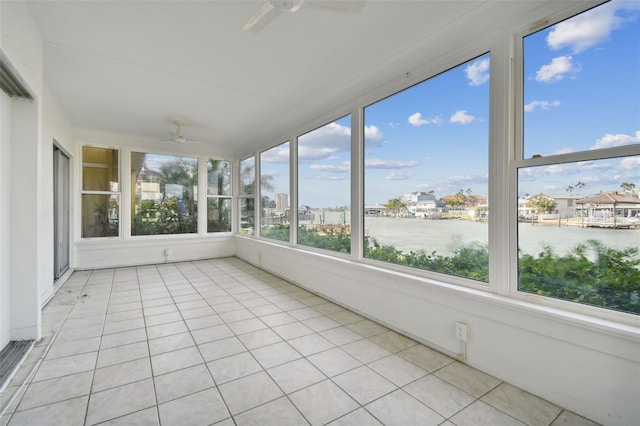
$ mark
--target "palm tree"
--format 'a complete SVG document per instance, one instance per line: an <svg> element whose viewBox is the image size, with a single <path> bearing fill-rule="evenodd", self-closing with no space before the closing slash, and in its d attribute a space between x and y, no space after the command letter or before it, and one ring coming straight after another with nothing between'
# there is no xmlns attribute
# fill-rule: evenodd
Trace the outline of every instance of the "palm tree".
<svg viewBox="0 0 640 426"><path fill-rule="evenodd" d="M212 197L208 198L207 225L207 232L227 232L231 231L230 204L230 198L224 196L231 196L231 165L229 161L224 160L209 160L207 163L207 195L214 195L223 196L218 198Z"/></svg>
<svg viewBox="0 0 640 426"><path fill-rule="evenodd" d="M194 193L198 178L197 173L197 160L183 157L174 157L168 161L163 162L156 170L143 165L143 170L140 174L147 182L156 182L160 184L160 192L163 198L155 204L155 217L153 229L139 232L152 234L167 233L171 234L178 233L191 233L197 231L197 210ZM144 221L147 228L150 224L149 220L136 220L136 226ZM180 190L180 195L174 192ZM174 186L168 188L168 184Z"/></svg>
<svg viewBox="0 0 640 426"><path fill-rule="evenodd" d="M628 182L624 182L620 185L621 189L622 189L626 191L632 191L637 186L633 183Z"/></svg>

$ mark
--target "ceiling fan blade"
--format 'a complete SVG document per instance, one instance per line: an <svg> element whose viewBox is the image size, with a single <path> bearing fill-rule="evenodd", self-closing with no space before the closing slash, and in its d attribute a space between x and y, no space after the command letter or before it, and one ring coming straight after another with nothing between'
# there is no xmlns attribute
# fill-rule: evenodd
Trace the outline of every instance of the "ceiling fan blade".
<svg viewBox="0 0 640 426"><path fill-rule="evenodd" d="M367 1L349 0L337 0L333 1L325 0L308 0L304 2L304 8L311 8L318 10L330 12L351 13L357 13L361 11Z"/></svg>
<svg viewBox="0 0 640 426"><path fill-rule="evenodd" d="M243 31L248 31L257 32L261 30L266 24L272 20L280 13L280 9L275 7L274 3L270 0L267 0L253 16L245 23L243 27Z"/></svg>
<svg viewBox="0 0 640 426"><path fill-rule="evenodd" d="M168 129L169 138L160 140L162 142L171 142L179 144L200 144L205 143L200 141L187 140L184 136L182 132L184 126L190 124L187 120L180 118L172 117L168 120L176 126L176 130L172 131Z"/></svg>

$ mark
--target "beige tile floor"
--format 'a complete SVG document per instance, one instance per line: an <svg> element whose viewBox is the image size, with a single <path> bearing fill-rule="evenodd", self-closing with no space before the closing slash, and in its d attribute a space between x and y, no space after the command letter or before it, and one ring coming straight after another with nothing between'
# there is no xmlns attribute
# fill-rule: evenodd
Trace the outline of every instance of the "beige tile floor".
<svg viewBox="0 0 640 426"><path fill-rule="evenodd" d="M594 423L461 363L285 281L234 258L75 272L43 311L44 338L37 344L2 395L3 414L0 425L277 425L489 425L590 425Z"/></svg>

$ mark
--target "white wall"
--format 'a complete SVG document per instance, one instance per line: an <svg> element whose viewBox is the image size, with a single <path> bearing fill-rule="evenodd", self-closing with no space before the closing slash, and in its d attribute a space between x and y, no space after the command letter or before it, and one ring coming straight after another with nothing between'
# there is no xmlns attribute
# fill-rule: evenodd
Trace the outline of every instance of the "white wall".
<svg viewBox="0 0 640 426"><path fill-rule="evenodd" d="M54 139L59 147L71 155L70 161L72 174L76 158L71 154L76 150L71 126L68 119L64 114L55 97L45 85L42 99L43 105L43 120L42 148L40 154L40 179L41 193L40 200L41 206L38 220L40 228L39 234L41 241L38 246L39 256L44 277L40 280L38 292L42 303L46 302L53 294L54 290L54 228L53 159ZM73 231L68 240L72 241ZM71 199L71 210L73 207L73 199Z"/></svg>
<svg viewBox="0 0 640 426"><path fill-rule="evenodd" d="M89 269L140 265L216 258L233 256L235 251L234 239L231 233L213 236L203 236L193 235L184 237L178 236L163 236L143 237L128 239L95 239L83 241L77 241L75 245L74 269ZM168 256L164 251L168 249Z"/></svg>
<svg viewBox="0 0 640 426"><path fill-rule="evenodd" d="M40 310L44 295L53 287L53 241L52 220L53 216L52 189L52 143L43 137L44 96L42 40L24 2L0 2L0 13L2 36L0 47L9 62L32 95L35 100L12 99L9 103L10 114L3 110L3 122L10 119L9 134L3 136L3 154L2 159L3 171L2 186L7 192L3 194L3 223L12 231L2 234L2 249L9 252L3 262L0 277L4 297L8 285L9 291L9 337L13 340L40 338ZM5 215L8 210L8 215L8 224ZM3 306L3 316L7 315Z"/></svg>
<svg viewBox="0 0 640 426"><path fill-rule="evenodd" d="M11 184L9 203L11 212L10 265L11 309L11 340L39 339L40 335L40 301L38 295L38 288L46 284L40 282L47 279L42 270L42 260L39 256L39 242L43 239L39 234L40 225L39 220L41 205L39 198L41 188L39 184L39 146L38 103L12 99L11 126Z"/></svg>
<svg viewBox="0 0 640 426"><path fill-rule="evenodd" d="M610 323L555 310L485 292L437 282L316 253L312 253L242 236L236 236L236 256L349 308L455 357L461 350L460 342L454 338L454 325L457 320L468 324L470 336L467 345L467 360L468 364L565 408L604 424L632 425L640 418L640 345L637 328Z"/></svg>
<svg viewBox="0 0 640 426"><path fill-rule="evenodd" d="M131 188L131 179L130 166L131 152L146 152L169 155L181 155L198 159L200 182L198 193L198 200L206 198L206 161L210 158L229 159L229 152L213 152L203 156L198 150L202 148L198 145L180 145L170 142L160 142L128 135L84 129L75 129L74 134L75 142L74 183L72 195L75 204L72 224L74 231L72 268L77 269L85 269L127 266L233 256L235 251L234 238L230 233L208 234L201 230L206 228L206 209L198 209L198 228L202 231L197 234L191 234L160 236L130 236L130 227L131 207L129 203ZM121 190L120 237L81 239L81 204L82 145L88 145L119 149L120 183ZM169 254L164 256L167 249Z"/></svg>

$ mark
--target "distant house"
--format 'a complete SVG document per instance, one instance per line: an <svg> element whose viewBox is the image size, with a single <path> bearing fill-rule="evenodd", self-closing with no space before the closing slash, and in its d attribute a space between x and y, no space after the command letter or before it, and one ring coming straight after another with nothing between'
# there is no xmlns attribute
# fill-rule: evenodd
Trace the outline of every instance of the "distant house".
<svg viewBox="0 0 640 426"><path fill-rule="evenodd" d="M577 211L581 208L575 203L583 197L579 195L568 195L564 194L556 195L552 195L540 194L552 200L557 204L552 212L541 214L533 207L529 203L532 197L528 196L518 198L518 218L523 219L546 218L546 219L569 218L577 217Z"/></svg>
<svg viewBox="0 0 640 426"><path fill-rule="evenodd" d="M529 205L529 201L531 197L527 196L518 198L518 219L533 219L537 214L536 210Z"/></svg>
<svg viewBox="0 0 640 426"><path fill-rule="evenodd" d="M406 204L406 209L411 216L422 218L429 218L440 217L446 210L446 206L445 201L437 200L434 193L418 191L404 194L399 199Z"/></svg>
<svg viewBox="0 0 640 426"><path fill-rule="evenodd" d="M561 194L559 195L549 195L556 203L555 209L553 213L557 215L562 218L568 218L575 217L578 207L575 203L583 197L579 195L573 195Z"/></svg>
<svg viewBox="0 0 640 426"><path fill-rule="evenodd" d="M386 211L386 207L383 205L378 204L374 205L364 206L364 214L367 216L380 216L385 215Z"/></svg>
<svg viewBox="0 0 640 426"><path fill-rule="evenodd" d="M625 192L609 191L593 195L577 200L576 203L579 206L586 225L592 225L619 226L631 224L636 224L640 217L640 198Z"/></svg>

